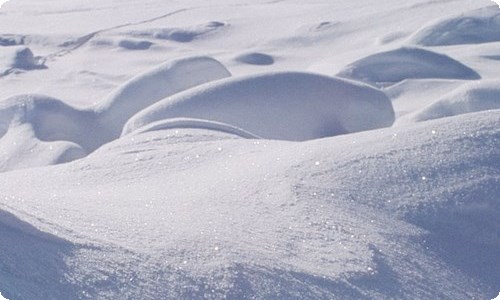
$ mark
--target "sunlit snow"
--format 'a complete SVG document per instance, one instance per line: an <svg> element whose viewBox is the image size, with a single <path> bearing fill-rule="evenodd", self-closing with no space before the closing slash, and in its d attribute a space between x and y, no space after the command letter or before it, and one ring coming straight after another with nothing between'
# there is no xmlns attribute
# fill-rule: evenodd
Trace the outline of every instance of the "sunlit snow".
<svg viewBox="0 0 500 300"><path fill-rule="evenodd" d="M266 0L177 1L167 0L12 0L0 10L0 293L0 299L295 299L494 299L500 290L500 8L489 0L432 1Z"/></svg>

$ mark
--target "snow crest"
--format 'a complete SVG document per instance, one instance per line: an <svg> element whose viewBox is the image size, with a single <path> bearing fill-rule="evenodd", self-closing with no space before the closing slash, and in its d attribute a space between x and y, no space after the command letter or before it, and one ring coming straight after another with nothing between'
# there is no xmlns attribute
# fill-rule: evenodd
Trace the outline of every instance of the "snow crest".
<svg viewBox="0 0 500 300"><path fill-rule="evenodd" d="M290 72L283 72L246 76L222 80L198 87L165 99L147 108L130 119L124 127L123 135L158 120L174 118L189 118L202 119L230 124L264 138L301 141L390 126L394 121L394 113L391 102L384 93L366 85L341 79L308 73Z"/></svg>
<svg viewBox="0 0 500 300"><path fill-rule="evenodd" d="M104 144L118 137L126 121L137 112L159 100L181 91L206 82L230 76L229 71L217 61L211 58L198 56L179 59L167 62L133 78L114 91L107 99L97 106L85 108L72 107L61 100L43 95L30 94L15 96L0 102L0 171L4 171L22 168L55 164L71 161L85 156Z"/></svg>
<svg viewBox="0 0 500 300"><path fill-rule="evenodd" d="M490 6L477 10L472 11L462 15L450 18L446 18L425 27L421 29L411 37L409 41L414 44L425 46L443 46L465 44L476 44L500 41L500 11L498 7L494 6Z"/></svg>
<svg viewBox="0 0 500 300"><path fill-rule="evenodd" d="M336 75L338 76L358 80L372 84L392 84L407 79L439 78L444 79L480 79L480 75L470 68L455 60L446 55L440 54L425 49L406 47L379 53L363 58L347 66Z"/></svg>

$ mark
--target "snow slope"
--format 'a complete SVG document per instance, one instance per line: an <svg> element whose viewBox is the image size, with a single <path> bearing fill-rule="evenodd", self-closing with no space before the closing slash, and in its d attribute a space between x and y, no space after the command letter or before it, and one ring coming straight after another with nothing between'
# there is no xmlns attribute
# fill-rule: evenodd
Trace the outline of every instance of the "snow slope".
<svg viewBox="0 0 500 300"><path fill-rule="evenodd" d="M298 143L241 139L233 135L202 129L172 129L127 136L108 144L85 158L69 164L3 173L0 189L5 196L0 201L3 208L1 245L14 245L2 248L2 291L11 299L28 299L35 295L51 298L115 299L120 298L276 298L299 299L335 298L350 299L429 299L486 298L495 294L498 282L498 226L500 169L497 160L499 143L498 115L486 112L422 123L414 127L388 129ZM21 257L30 258L19 263Z"/></svg>
<svg viewBox="0 0 500 300"><path fill-rule="evenodd" d="M500 108L498 104L500 71L499 9L487 0L328 1L270 0L171 1L149 0L13 0L2 6L0 13L0 293L9 300L62 299L493 299L500 290L500 219Z"/></svg>

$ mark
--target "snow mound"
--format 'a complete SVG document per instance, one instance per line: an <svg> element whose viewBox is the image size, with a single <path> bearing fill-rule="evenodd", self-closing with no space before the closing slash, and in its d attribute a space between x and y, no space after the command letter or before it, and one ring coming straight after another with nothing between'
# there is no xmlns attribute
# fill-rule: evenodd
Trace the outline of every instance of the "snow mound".
<svg viewBox="0 0 500 300"><path fill-rule="evenodd" d="M118 46L125 49L130 50L146 50L150 48L153 44L152 42L148 41L141 40L123 39L118 42Z"/></svg>
<svg viewBox="0 0 500 300"><path fill-rule="evenodd" d="M498 7L494 6L478 9L462 15L444 19L422 28L411 37L409 41L414 44L426 46L442 46L464 44L475 44L500 41L500 11Z"/></svg>
<svg viewBox="0 0 500 300"><path fill-rule="evenodd" d="M213 58L202 56L196 56L172 60L162 64L131 79L116 90L102 103L97 106L96 110L100 116L102 124L110 129L111 139L115 138L119 136L123 126L128 119L139 111L162 99L182 91L201 84L231 76L230 72L219 62Z"/></svg>
<svg viewBox="0 0 500 300"><path fill-rule="evenodd" d="M86 156L88 151L96 148L96 138L94 132L99 132L95 126L93 115L90 111L81 111L74 108L57 99L41 95L20 95L5 100L0 103L0 151L1 155L0 164L0 171L5 171L22 168L49 165L67 162Z"/></svg>
<svg viewBox="0 0 500 300"><path fill-rule="evenodd" d="M347 66L337 74L337 76L354 79L373 84L390 84L399 82L406 79L439 78L444 79L478 79L481 77L475 71L459 62L445 55L418 48L412 48L404 47L398 49L379 53L363 58Z"/></svg>
<svg viewBox="0 0 500 300"><path fill-rule="evenodd" d="M165 99L147 108L130 119L124 127L123 134L127 134L143 126L162 119L179 118L188 118L203 119L232 125L264 138L301 141L389 126L394 122L394 113L390 101L383 92L366 85L345 80L308 73L290 72L271 73L226 79L192 89Z"/></svg>
<svg viewBox="0 0 500 300"><path fill-rule="evenodd" d="M79 108L71 106L58 99L42 95L31 94L12 97L0 102L0 152L3 156L0 160L0 171L4 171L28 167L57 164L74 160L85 156L104 144L120 136L124 124L132 116L141 110L164 98L189 88L211 81L227 77L231 75L224 66L212 58L196 56L169 61L133 78L117 89L103 102L96 106L87 108Z"/></svg>
<svg viewBox="0 0 500 300"><path fill-rule="evenodd" d="M228 24L220 22L214 21L207 23L189 27L183 28L157 28L136 30L128 32L129 35L136 37L145 37L157 39L162 40L167 40L184 43L190 42L198 37L214 31Z"/></svg>
<svg viewBox="0 0 500 300"><path fill-rule="evenodd" d="M247 64L254 65L272 65L274 62L274 58L270 55L262 53L256 52L251 52L249 53L245 53L238 55L234 58L235 61Z"/></svg>
<svg viewBox="0 0 500 300"><path fill-rule="evenodd" d="M489 80L487 81L475 82L464 85L447 94L428 106L414 113L402 118L397 122L417 122L464 114L474 112L489 110L500 109L500 81L496 80Z"/></svg>
<svg viewBox="0 0 500 300"><path fill-rule="evenodd" d="M38 60L33 54L30 48L22 46L14 46L10 47L0 47L0 77L7 75L12 72L16 70L30 70L44 68L44 65L38 62Z"/></svg>

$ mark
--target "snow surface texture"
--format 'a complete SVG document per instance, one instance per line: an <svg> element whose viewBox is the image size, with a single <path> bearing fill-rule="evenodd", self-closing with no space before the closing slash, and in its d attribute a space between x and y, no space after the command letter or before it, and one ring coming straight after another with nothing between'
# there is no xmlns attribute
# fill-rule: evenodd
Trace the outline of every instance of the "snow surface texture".
<svg viewBox="0 0 500 300"><path fill-rule="evenodd" d="M221 122L238 127L263 138L300 141L337 135L390 126L394 121L394 113L390 100L379 90L357 83L319 75L304 73L283 72L249 76L222 80L184 92L161 101L132 117L125 126L123 133L126 134L140 127L158 120L172 118L193 118Z"/></svg>
<svg viewBox="0 0 500 300"><path fill-rule="evenodd" d="M157 101L182 90L213 80L231 75L223 66L212 58L204 57L189 57L174 60L164 63L129 80L116 90L106 99L95 107L83 108L77 108L69 105L60 100L46 96L32 94L12 97L0 103L0 151L2 155L0 159L0 171L62 163L83 157L105 143L118 137L124 124L133 114Z"/></svg>
<svg viewBox="0 0 500 300"><path fill-rule="evenodd" d="M58 299L494 299L500 290L500 201L500 138L498 9L486 0L328 1L221 0L214 5L206 1L14 0L0 10L0 250L0 293L9 300Z"/></svg>
<svg viewBox="0 0 500 300"><path fill-rule="evenodd" d="M439 99L430 105L399 120L401 122L410 121L417 122L434 119L452 116L479 111L500 109L500 81L481 81L467 84L453 91Z"/></svg>
<svg viewBox="0 0 500 300"><path fill-rule="evenodd" d="M458 16L441 20L424 28L417 32L414 36L410 38L410 42L420 45L427 46L443 46L460 44L483 43L500 41L500 12L497 6L492 6Z"/></svg>
<svg viewBox="0 0 500 300"><path fill-rule="evenodd" d="M480 77L475 71L450 57L427 50L416 48L402 48L375 54L362 59L349 65L337 75L339 76L354 79L373 84L387 84L396 83L406 79L424 79L428 78L455 79L479 79Z"/></svg>

